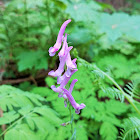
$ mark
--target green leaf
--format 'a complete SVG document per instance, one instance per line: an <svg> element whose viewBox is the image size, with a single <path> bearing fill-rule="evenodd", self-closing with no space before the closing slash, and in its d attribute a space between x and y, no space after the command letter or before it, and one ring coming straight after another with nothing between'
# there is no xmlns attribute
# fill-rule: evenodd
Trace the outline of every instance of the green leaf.
<svg viewBox="0 0 140 140"><path fill-rule="evenodd" d="M27 124L21 124L23 125L18 125L13 129L9 130L5 135L5 140L32 140L30 139L35 140L36 140L40 139L39 135L36 135L38 134L30 130Z"/></svg>
<svg viewBox="0 0 140 140"><path fill-rule="evenodd" d="M84 121L80 121L76 123L76 139L84 140L88 140L87 134L86 123Z"/></svg>
<svg viewBox="0 0 140 140"><path fill-rule="evenodd" d="M0 125L7 124L11 123L20 117L21 116L14 111L10 111L12 112L4 113L2 118L1 116L0 119Z"/></svg>
<svg viewBox="0 0 140 140"><path fill-rule="evenodd" d="M115 74L115 78L127 78L133 74L134 72L138 72L140 68L137 62L133 58L128 61L126 57L124 55L120 54L114 54L116 55L112 55L104 56L105 57L98 59L97 57L98 62L97 60L97 64L101 69L105 70L105 68L109 68L107 67L111 68L111 70L113 74L114 76Z"/></svg>
<svg viewBox="0 0 140 140"><path fill-rule="evenodd" d="M140 16L129 16L128 14L124 13L113 13L112 15L107 13L102 13L100 18L98 18L100 19L95 21L99 28L99 31L102 33L106 33L108 37L109 40L114 41L123 36L124 35L130 37L135 40L138 41L140 41L139 32L138 32L140 28Z"/></svg>
<svg viewBox="0 0 140 140"><path fill-rule="evenodd" d="M61 123L61 118L60 120L57 116L57 113L53 110L48 107L44 106L40 108L40 107L34 109L34 112L36 112L42 115L46 118L47 118L48 122L49 120L50 122L55 124L58 125Z"/></svg>
<svg viewBox="0 0 140 140"><path fill-rule="evenodd" d="M100 130L100 134L104 140L113 140L117 139L117 135L118 133L117 128L112 124L108 122L103 122L103 124L101 126Z"/></svg>
<svg viewBox="0 0 140 140"><path fill-rule="evenodd" d="M68 41L73 42L74 45L83 44L84 44L91 40L90 31L88 29L82 28L76 28L75 27L74 32L71 33L68 37Z"/></svg>
<svg viewBox="0 0 140 140"><path fill-rule="evenodd" d="M66 13L70 14L71 17L76 21L83 21L87 22L89 21L93 21L97 20L97 18L99 15L98 11L97 13L96 10L100 10L102 9L100 5L99 6L96 2L92 1L89 1L91 2L81 2L69 3L67 9L66 8Z"/></svg>
<svg viewBox="0 0 140 140"><path fill-rule="evenodd" d="M36 51L27 51L27 52L25 51L21 53L17 56L18 63L18 67L19 71L23 71L28 69L32 69L34 68L35 70L42 69L47 69L48 66L47 61L46 53L44 51L40 50Z"/></svg>
<svg viewBox="0 0 140 140"><path fill-rule="evenodd" d="M21 107L19 108L23 107L27 106L27 105L32 107L35 106L39 106L41 105L41 101L45 101L45 99L38 95L35 95L28 92L23 92L23 91L18 89L11 86L6 85L2 85L1 87L0 85L0 104L1 108L5 111L10 110L14 110L15 106L17 108Z"/></svg>
<svg viewBox="0 0 140 140"><path fill-rule="evenodd" d="M57 80L51 77L46 77L45 80L46 84L50 87L53 85L56 85L54 84L58 81Z"/></svg>
<svg viewBox="0 0 140 140"><path fill-rule="evenodd" d="M135 117L131 117L131 118L128 119L130 120L126 120L124 125L124 129L121 134L122 135L121 139L124 140L129 139L130 140L134 140L135 138L135 133L139 140L140 138L140 119Z"/></svg>

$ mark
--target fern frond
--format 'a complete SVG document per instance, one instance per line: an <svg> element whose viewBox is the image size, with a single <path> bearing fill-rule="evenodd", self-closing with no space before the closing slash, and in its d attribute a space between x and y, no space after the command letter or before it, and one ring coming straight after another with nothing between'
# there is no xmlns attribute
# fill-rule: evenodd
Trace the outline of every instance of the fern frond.
<svg viewBox="0 0 140 140"><path fill-rule="evenodd" d="M5 112L10 110L11 111L15 109L13 108L20 108L24 107L28 105L28 106L37 107L35 106L40 106L42 105L41 102L45 102L46 100L42 97L41 96L32 94L28 92L23 92L22 90L15 88L11 86L6 85L2 85L1 87L0 85L0 107L1 107L4 112L5 110Z"/></svg>
<svg viewBox="0 0 140 140"><path fill-rule="evenodd" d="M1 87L0 85L0 106L4 112L2 117L0 117L0 125L7 124L7 128L5 131L1 132L0 136L4 135L5 133L5 139L7 140L11 140L10 138L12 135L13 140L15 139L18 140L17 136L22 137L27 140L29 136L31 140L32 139L35 139L33 140L41 139L43 140L51 134L51 132L56 132L58 127L59 127L62 122L57 113L53 110L45 105L43 104L47 101L45 99L38 95L30 93L31 92L25 92L14 87L6 85L2 85ZM28 129L28 134L27 132Z"/></svg>
<svg viewBox="0 0 140 140"><path fill-rule="evenodd" d="M140 140L140 119L139 119L135 117L131 117L130 119L125 122L124 126L124 130L122 130L121 136L122 134L121 139L124 140L128 140L126 139L131 140L135 140L135 136L137 136Z"/></svg>
<svg viewBox="0 0 140 140"><path fill-rule="evenodd" d="M92 71L95 75L97 79L98 78L104 79L104 74L102 73L98 70L94 70Z"/></svg>
<svg viewBox="0 0 140 140"><path fill-rule="evenodd" d="M139 94L137 89L138 87L139 82L137 81L132 81L130 84L130 82L125 86L124 90L129 94L131 94L129 95L133 98L137 98L140 99L140 94Z"/></svg>
<svg viewBox="0 0 140 140"><path fill-rule="evenodd" d="M112 95L115 99L116 96L116 99L120 99L121 102L124 102L124 98L125 98L123 94L116 88L113 87L113 88L108 87L108 88L101 87L102 91L106 94Z"/></svg>

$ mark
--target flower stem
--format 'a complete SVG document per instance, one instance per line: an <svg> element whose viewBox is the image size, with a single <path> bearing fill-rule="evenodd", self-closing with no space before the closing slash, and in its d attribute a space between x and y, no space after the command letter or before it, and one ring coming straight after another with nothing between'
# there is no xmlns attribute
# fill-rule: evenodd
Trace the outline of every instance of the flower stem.
<svg viewBox="0 0 140 140"><path fill-rule="evenodd" d="M71 134L73 137L73 116L72 111L71 104L69 104L69 108L70 116L70 120L71 130Z"/></svg>

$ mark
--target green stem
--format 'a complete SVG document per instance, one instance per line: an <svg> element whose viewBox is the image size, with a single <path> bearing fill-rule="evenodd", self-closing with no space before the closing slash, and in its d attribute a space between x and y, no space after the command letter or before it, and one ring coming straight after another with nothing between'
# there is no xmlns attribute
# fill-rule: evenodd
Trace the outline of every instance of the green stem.
<svg viewBox="0 0 140 140"><path fill-rule="evenodd" d="M140 112L138 108L137 108L133 102L134 101L130 101L132 100L130 99L128 94L125 93L122 89L113 78L112 79L109 75L98 68L96 67L94 67L95 69L99 71L104 75L111 81L112 81L112 82L120 91L128 101L133 107L140 116Z"/></svg>
<svg viewBox="0 0 140 140"><path fill-rule="evenodd" d="M69 109L70 115L70 119L71 131L71 135L73 135L73 121L72 117L73 119L72 112L71 104L69 104Z"/></svg>
<svg viewBox="0 0 140 140"><path fill-rule="evenodd" d="M11 125L4 131L0 134L0 138L2 136L10 129L15 125L16 125L16 123L20 122L22 120L27 116L30 114L31 114L35 111L34 110L30 112L29 113L23 116L19 119L16 121Z"/></svg>

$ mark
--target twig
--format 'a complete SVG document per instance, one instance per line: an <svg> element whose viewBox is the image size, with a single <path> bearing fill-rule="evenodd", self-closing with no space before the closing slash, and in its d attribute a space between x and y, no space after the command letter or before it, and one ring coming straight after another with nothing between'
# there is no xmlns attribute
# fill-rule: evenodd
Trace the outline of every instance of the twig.
<svg viewBox="0 0 140 140"><path fill-rule="evenodd" d="M36 80L43 78L44 78L48 75L48 71L43 72L45 73L39 75L34 78L35 77L31 76L24 78L17 79L9 80L11 79L7 80L0 81L0 85L7 84L16 84L21 83L27 81L32 81L36 86L37 84Z"/></svg>
<svg viewBox="0 0 140 140"><path fill-rule="evenodd" d="M33 81L32 77L31 76L26 78L20 79L9 80L5 80L1 82L0 81L0 85L5 84L16 84L27 81Z"/></svg>

